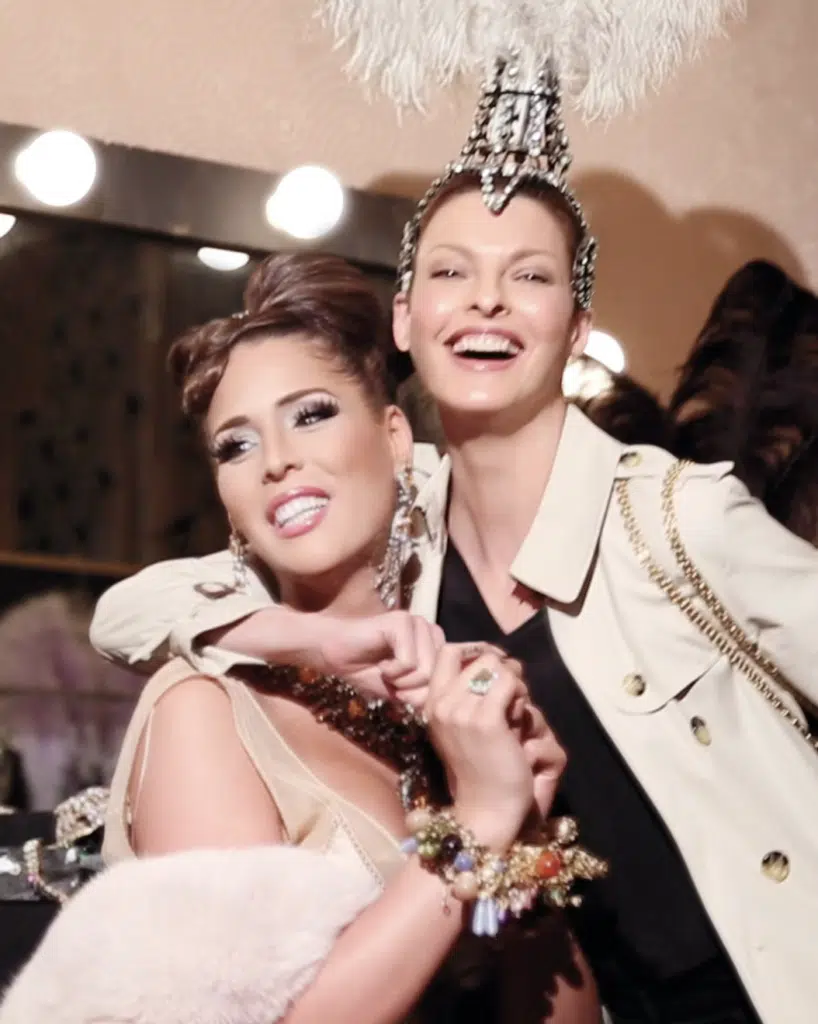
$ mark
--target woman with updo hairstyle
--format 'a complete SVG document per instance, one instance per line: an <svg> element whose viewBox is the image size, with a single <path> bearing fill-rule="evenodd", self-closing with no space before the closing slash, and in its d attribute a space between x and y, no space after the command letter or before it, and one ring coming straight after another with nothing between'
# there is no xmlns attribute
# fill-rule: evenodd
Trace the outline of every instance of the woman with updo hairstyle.
<svg viewBox="0 0 818 1024"><path fill-rule="evenodd" d="M201 671L183 657L171 658L147 683L131 720L111 787L103 853L109 867L66 908L0 1008L1 1024L47 1020L67 1024L140 1020L157 1024L343 1024L454 1020L476 979L491 979L497 957L487 945L469 950L470 929L496 936L500 921L472 918L479 865L497 865L519 837L541 835L566 758L540 712L530 705L520 665L488 644L445 645L440 628L402 609L402 572L411 543L412 439L404 414L388 400L383 313L363 275L340 259L308 253L266 258L248 282L245 311L190 330L172 346L170 361L185 412L199 423L231 530L231 556L212 559L200 588L199 628L222 599L242 597L249 616L275 593L282 613L292 615L287 657L272 668L261 659ZM536 999L525 1013L509 1010L504 996L471 998L467 1016L488 1022L596 1024L600 1014L593 983L555 914L542 930L544 954L529 975ZM413 854L443 803L447 861ZM468 849L469 865L459 866L460 890L442 868ZM231 644L223 631L211 630L196 645ZM401 680L422 714L394 696ZM92 966L80 952L90 943L95 952Z"/></svg>
<svg viewBox="0 0 818 1024"><path fill-rule="evenodd" d="M206 412L233 348L240 342L260 335L307 334L339 359L351 376L359 381L375 408L383 408L389 400L386 365L388 326L381 304L361 271L342 259L325 254L302 258L288 254L276 254L262 262L250 278L245 293L245 310L231 317L217 319L188 331L172 345L168 362L175 381L180 390L182 408L187 416L202 417Z"/></svg>

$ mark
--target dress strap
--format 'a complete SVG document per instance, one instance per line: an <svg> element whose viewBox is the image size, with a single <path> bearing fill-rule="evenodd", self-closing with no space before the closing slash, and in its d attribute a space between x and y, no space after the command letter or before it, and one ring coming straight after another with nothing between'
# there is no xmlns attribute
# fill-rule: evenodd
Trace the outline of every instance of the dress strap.
<svg viewBox="0 0 818 1024"><path fill-rule="evenodd" d="M282 738L245 683L227 675L213 678L229 697L236 730L242 745L274 801L288 842L315 848L330 846L337 823L329 792L315 778ZM143 744L143 772L145 767L150 740L151 717L157 704L170 689L189 678L200 674L183 659L173 659L157 672L144 687L125 734L111 784L105 827L104 856L108 863L134 856L130 834L133 808L131 804L131 781L140 745Z"/></svg>
<svg viewBox="0 0 818 1024"><path fill-rule="evenodd" d="M130 840L130 821L131 813L129 795L130 782L140 743L144 735L148 743L151 716L157 703L173 686L197 674L195 669L181 659L173 659L152 676L144 686L125 733L111 783L105 823L104 856L110 862L133 856Z"/></svg>

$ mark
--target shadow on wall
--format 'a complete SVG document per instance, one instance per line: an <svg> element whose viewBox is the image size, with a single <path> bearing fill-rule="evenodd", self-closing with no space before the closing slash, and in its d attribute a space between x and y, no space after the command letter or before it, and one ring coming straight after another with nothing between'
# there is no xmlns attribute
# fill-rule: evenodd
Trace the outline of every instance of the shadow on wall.
<svg viewBox="0 0 818 1024"><path fill-rule="evenodd" d="M419 200L423 195L431 182L431 178L423 176L401 172L392 172L372 178L364 187L365 190L380 194Z"/></svg>
<svg viewBox="0 0 818 1024"><path fill-rule="evenodd" d="M725 208L703 207L676 216L656 195L631 178L615 172L595 171L577 175L573 183L600 244L595 307L596 326L618 338L628 352L629 374L665 398L675 385L676 371L688 355L715 298L731 274L748 261L761 257L775 263L801 283L806 276L795 252L776 230L750 214Z"/></svg>
<svg viewBox="0 0 818 1024"><path fill-rule="evenodd" d="M705 207L677 215L666 207L658 196L630 177L616 172L601 170L576 174L572 181L600 244L595 307L596 326L614 335L626 347L629 374L666 399L672 390L678 367L684 362L709 312L711 304L731 274L752 259L763 258L775 263L802 284L806 274L791 246L774 228L749 214L725 208ZM429 180L413 175L390 174L369 182L367 189L404 196L421 196Z"/></svg>

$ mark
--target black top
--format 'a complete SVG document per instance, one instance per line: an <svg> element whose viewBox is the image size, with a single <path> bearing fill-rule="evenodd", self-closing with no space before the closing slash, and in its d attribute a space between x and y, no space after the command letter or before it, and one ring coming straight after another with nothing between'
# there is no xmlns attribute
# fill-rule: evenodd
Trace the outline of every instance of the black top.
<svg viewBox="0 0 818 1024"><path fill-rule="evenodd" d="M589 885L582 908L573 912L572 926L604 990L603 976L658 982L681 975L709 961L725 957L679 853L658 814L624 762L558 654L546 615L536 614L512 633L504 634L492 616L459 553L450 542L444 564L437 621L450 642L485 641L501 647L525 665L532 698L540 706L567 753L568 762L553 813L577 817L582 843L595 853L610 860L611 868L608 878Z"/></svg>

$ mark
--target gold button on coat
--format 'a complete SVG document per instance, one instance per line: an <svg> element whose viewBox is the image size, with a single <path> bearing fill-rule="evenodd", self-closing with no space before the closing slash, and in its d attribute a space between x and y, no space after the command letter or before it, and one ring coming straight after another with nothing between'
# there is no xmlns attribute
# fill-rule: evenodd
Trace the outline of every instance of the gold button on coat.
<svg viewBox="0 0 818 1024"><path fill-rule="evenodd" d="M639 452L632 451L625 453L621 460L626 467L633 468L638 467L642 461L642 456Z"/></svg>
<svg viewBox="0 0 818 1024"><path fill-rule="evenodd" d="M788 878L790 871L790 862L788 857L783 853L779 851L772 851L763 858L761 866L763 875L775 883L780 883Z"/></svg>
<svg viewBox="0 0 818 1024"><path fill-rule="evenodd" d="M636 697L641 695L645 692L647 685L643 677L636 673L630 673L623 678L622 685L625 691L628 695Z"/></svg>
<svg viewBox="0 0 818 1024"><path fill-rule="evenodd" d="M702 745L709 746L712 741L710 731L705 720L695 715L690 722L691 729L696 740Z"/></svg>

